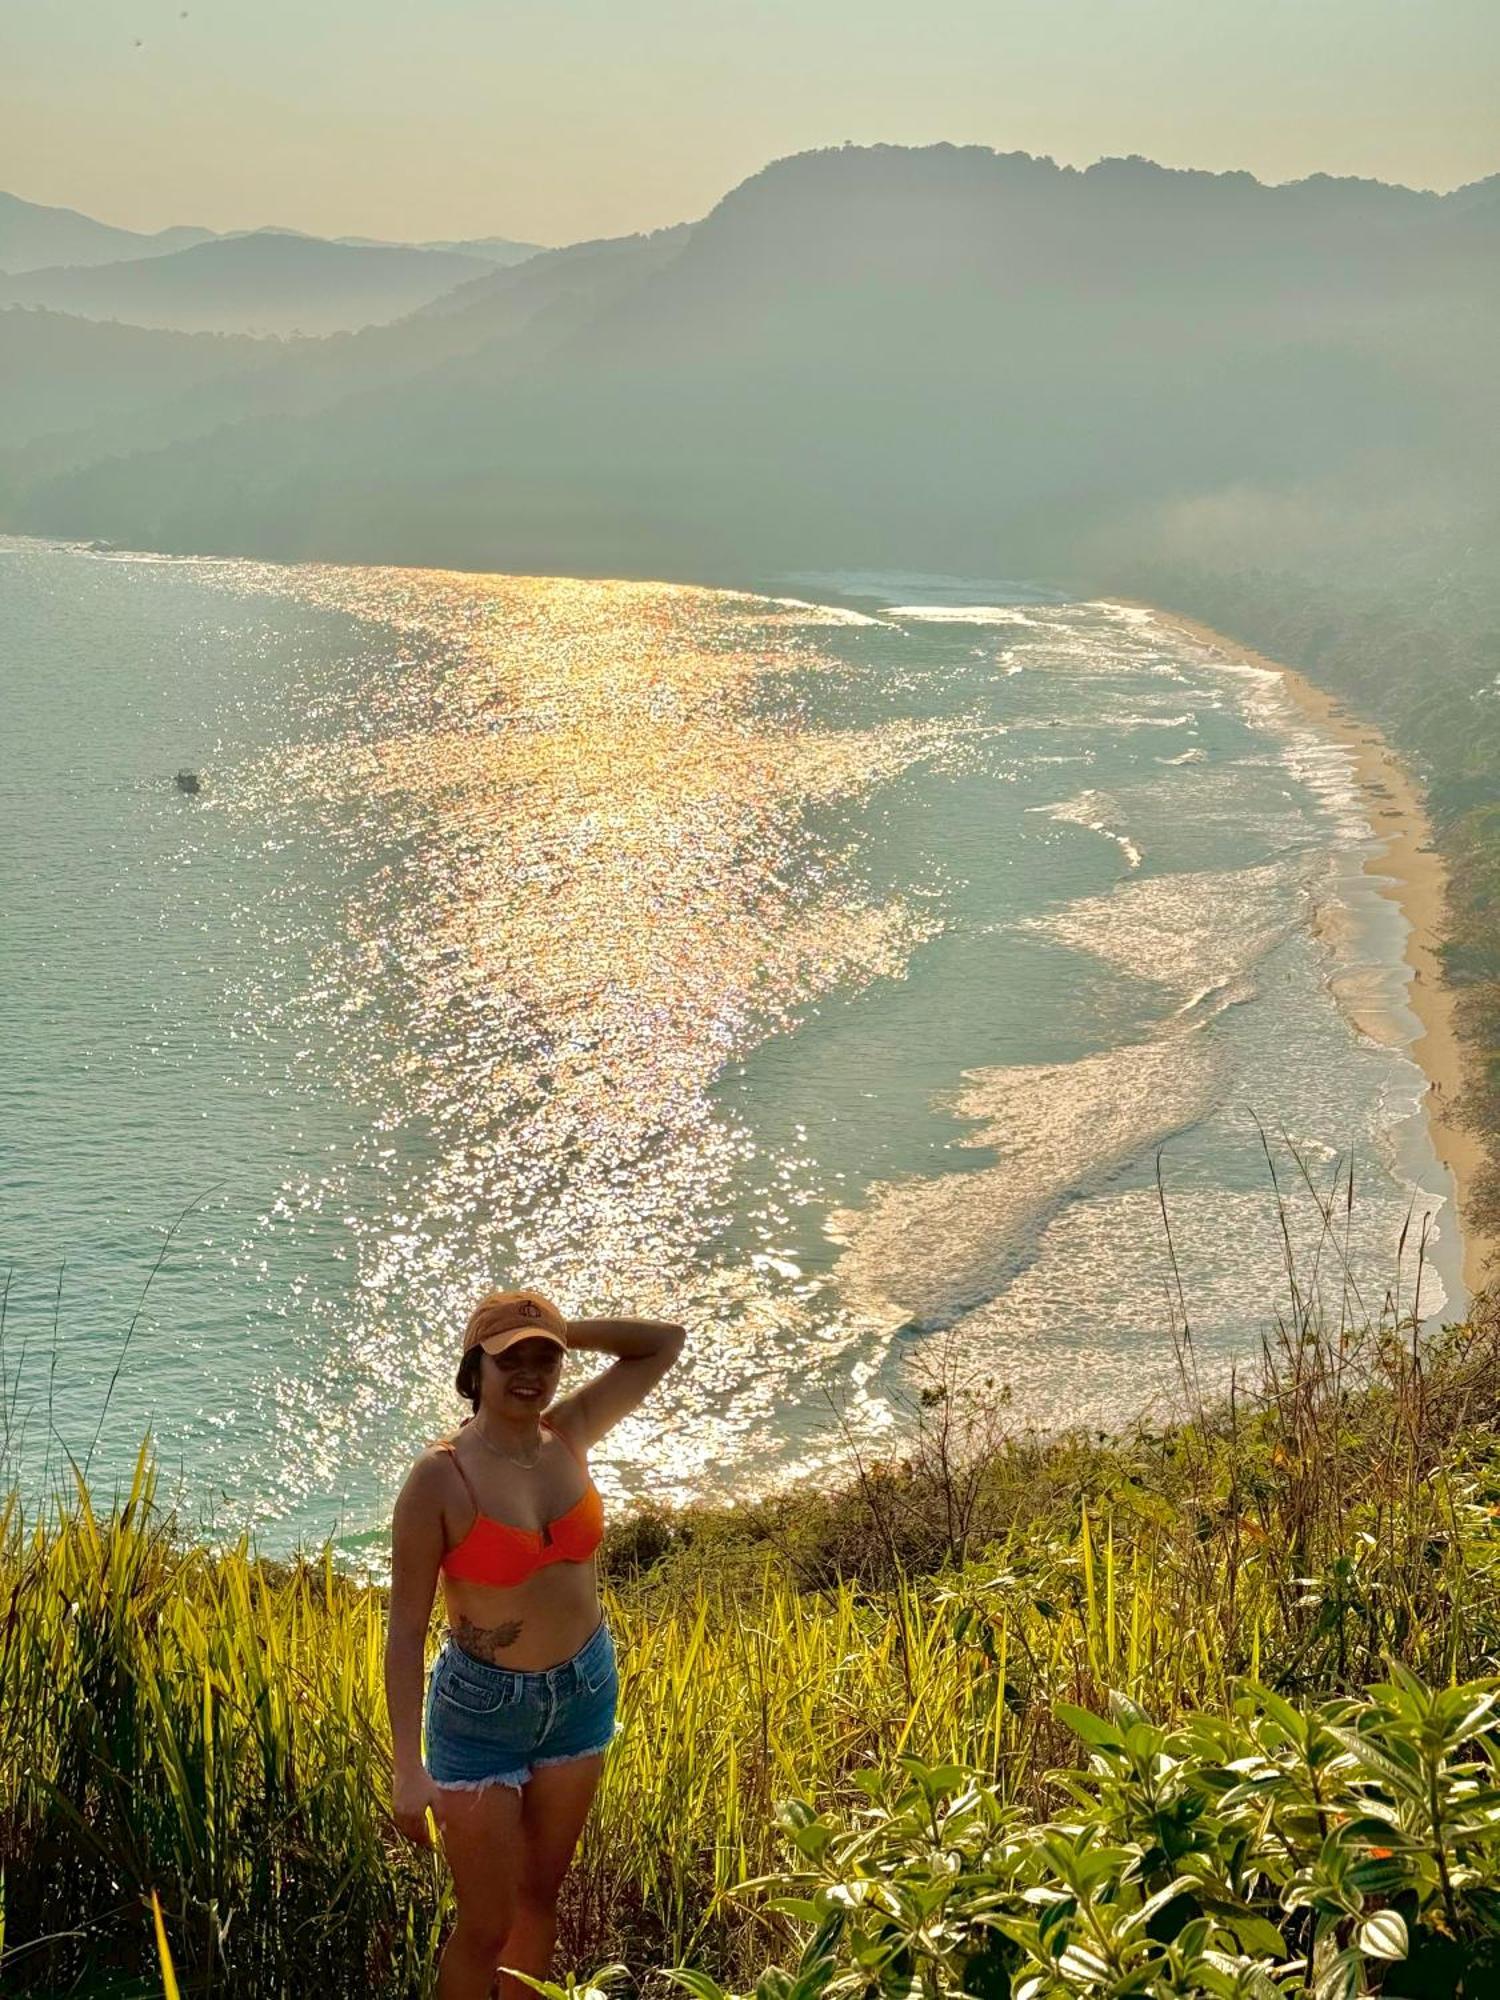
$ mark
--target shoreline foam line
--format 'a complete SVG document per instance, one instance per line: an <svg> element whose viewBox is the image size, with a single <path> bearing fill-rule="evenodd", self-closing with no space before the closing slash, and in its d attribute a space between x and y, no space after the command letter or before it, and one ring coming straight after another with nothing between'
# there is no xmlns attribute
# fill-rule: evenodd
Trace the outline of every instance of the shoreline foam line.
<svg viewBox="0 0 1500 2000"><path fill-rule="evenodd" d="M1456 1030L1456 997L1445 979L1438 950L1448 922L1448 870L1435 844L1422 786L1377 728L1297 670L1265 656L1189 616L1121 598L1224 660L1278 674L1292 703L1313 726L1348 750L1377 849L1365 855L1362 869L1377 890L1397 907L1408 925L1404 953L1411 975L1404 1003L1420 1025L1412 1037L1396 1022L1362 1011L1352 1024L1361 1032L1404 1048L1429 1081L1422 1102L1433 1150L1456 1188L1464 1283L1471 1296L1483 1289L1487 1272L1500 1263L1500 1244L1476 1228L1471 1219L1471 1193L1486 1156L1482 1140L1458 1122L1467 1082L1468 1053Z"/></svg>

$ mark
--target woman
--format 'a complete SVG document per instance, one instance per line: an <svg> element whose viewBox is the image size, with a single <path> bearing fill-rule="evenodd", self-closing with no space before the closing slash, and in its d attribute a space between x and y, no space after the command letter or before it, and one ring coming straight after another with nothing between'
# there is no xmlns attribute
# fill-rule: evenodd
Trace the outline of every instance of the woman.
<svg viewBox="0 0 1500 2000"><path fill-rule="evenodd" d="M593 1556L603 1532L602 1502L587 1473L586 1450L640 1403L683 1351L683 1327L645 1319L569 1319L536 1291L491 1292L476 1306L466 1326L456 1388L474 1410L454 1435L427 1449L413 1466L396 1501L385 1677L394 1751L394 1815L403 1835L428 1847L427 1809L439 1826L455 1886L458 1918L441 1960L438 2000L487 2000L499 1963L545 1977L555 1941L557 1898L599 1779L605 1746L613 1733L617 1678L612 1636L602 1619ZM425 1642L439 1574L444 1586L448 1633L426 1690L426 1763L421 1743ZM613 1365L552 1404L568 1349L613 1353ZM505 2000L535 2000L523 1981L504 1979Z"/></svg>

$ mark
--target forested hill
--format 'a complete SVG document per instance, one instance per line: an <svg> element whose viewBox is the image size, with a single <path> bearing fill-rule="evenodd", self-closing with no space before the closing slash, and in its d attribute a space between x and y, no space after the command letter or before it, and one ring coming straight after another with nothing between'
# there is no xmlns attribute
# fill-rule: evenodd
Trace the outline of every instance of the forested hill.
<svg viewBox="0 0 1500 2000"><path fill-rule="evenodd" d="M445 354L436 312L430 349L411 339L402 380L326 377L323 407L282 424L256 419L165 451L82 465L14 494L8 523L178 549L696 574L851 561L964 569L1073 564L1095 535L1146 534L1203 498L1311 492L1317 505L1421 486L1428 511L1462 513L1493 479L1500 299L1500 181L1442 196L1322 177L1283 187L1125 160L1077 171L1025 156L942 147L841 149L782 160L746 182L627 286L608 288L528 345Z"/></svg>
<svg viewBox="0 0 1500 2000"><path fill-rule="evenodd" d="M447 293L421 314L329 338L285 339L162 332L31 309L0 312L0 375L14 392L0 405L0 520L23 517L26 493L53 480L62 469L145 453L231 425L319 412L359 390L394 389L413 374L484 351L487 372L522 365L537 343L555 338L670 251L680 232L665 231L652 238L618 239L539 254L516 268L495 271Z"/></svg>

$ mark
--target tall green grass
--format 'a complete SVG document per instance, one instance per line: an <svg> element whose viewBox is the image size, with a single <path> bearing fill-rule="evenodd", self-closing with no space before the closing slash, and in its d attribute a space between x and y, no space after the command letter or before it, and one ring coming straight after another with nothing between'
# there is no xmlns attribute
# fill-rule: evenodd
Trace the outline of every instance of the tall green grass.
<svg viewBox="0 0 1500 2000"><path fill-rule="evenodd" d="M1069 1711L1105 1711L1113 1692L1159 1719L1234 1715L1245 1676L1299 1704L1376 1680L1394 1658L1440 1687L1491 1673L1500 1659L1500 1324L1489 1307L1426 1343L1394 1296L1371 1321L1325 1312L1292 1290L1254 1380L1221 1401L1195 1396L1191 1331L1177 1326L1187 1403L1179 1423L1119 1440L1017 1436L994 1386L945 1376L940 1342L900 1462L856 1465L842 1490L785 1494L739 1509L648 1510L612 1526L603 1554L603 1596L621 1660L621 1724L564 1898L560 1966L626 1962L643 1988L667 1991L666 1967L690 1965L731 1988L800 1949L798 1918L763 1889L789 1857L784 1802L839 1816L869 1806L869 1773L952 1766L976 1772L994 1811L1043 1817L1067 1795L1055 1772L1078 1759ZM30 1520L13 1494L0 1513L0 1979L16 1993L161 1993L153 1894L183 1993L416 1995L428 1991L451 1906L441 1860L403 1845L389 1824L389 1752L382 1683L384 1598L321 1557L284 1564L262 1560L246 1542L214 1554L180 1536L144 1447L128 1493L102 1513L81 1478Z"/></svg>

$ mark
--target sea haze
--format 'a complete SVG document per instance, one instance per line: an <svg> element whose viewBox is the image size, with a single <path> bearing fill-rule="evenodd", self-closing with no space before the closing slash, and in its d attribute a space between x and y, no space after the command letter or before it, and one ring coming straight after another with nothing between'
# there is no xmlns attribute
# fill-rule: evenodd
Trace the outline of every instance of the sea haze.
<svg viewBox="0 0 1500 2000"><path fill-rule="evenodd" d="M98 1481L125 1479L149 1425L170 1487L221 1530L248 1524L271 1549L337 1532L350 1551L380 1549L392 1494L417 1447L453 1422L455 1341L468 1301L489 1282L539 1284L575 1314L615 1310L680 1318L691 1331L686 1361L594 1454L611 1497L750 1494L892 1436L909 1359L949 1336L966 1365L1010 1388L1016 1424L1121 1423L1170 1395L1175 1375L1157 1157L1200 1368L1215 1381L1256 1348L1288 1294L1265 1132L1307 1272L1317 1223L1292 1148L1321 1188L1353 1152L1357 1199L1339 1240L1372 1307L1394 1282L1407 1213L1434 1218L1422 1311L1456 1295L1451 1208L1419 1114L1422 1078L1405 1053L1358 1036L1330 997L1344 950L1402 1014L1401 926L1357 870L1371 839L1343 749L1314 736L1267 673L1223 664L1141 609L928 577L768 578L763 592L419 571L135 557L12 541L0 545L0 634L13 728L0 806L5 947L0 1024L8 1457L33 1495L74 1454ZM194 1201L170 1245L126 1341L165 1229ZM1318 902L1337 895L1353 921L1313 929ZM173 788L179 764L203 774L196 798Z"/></svg>

